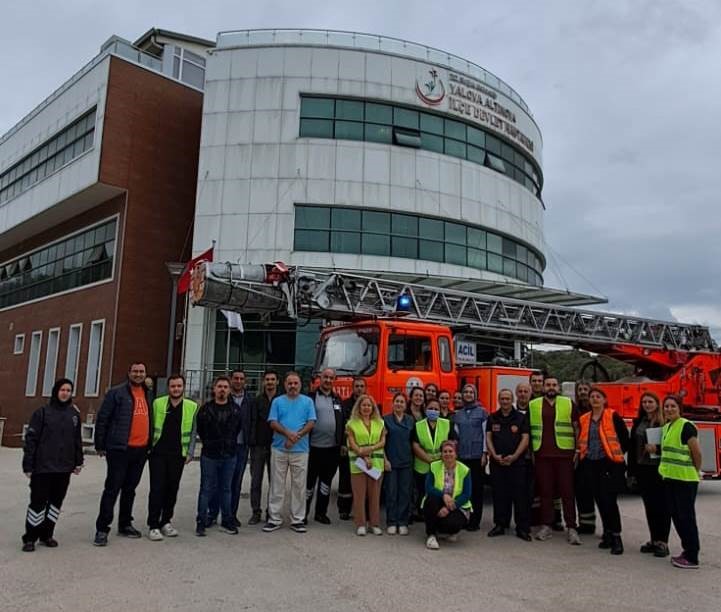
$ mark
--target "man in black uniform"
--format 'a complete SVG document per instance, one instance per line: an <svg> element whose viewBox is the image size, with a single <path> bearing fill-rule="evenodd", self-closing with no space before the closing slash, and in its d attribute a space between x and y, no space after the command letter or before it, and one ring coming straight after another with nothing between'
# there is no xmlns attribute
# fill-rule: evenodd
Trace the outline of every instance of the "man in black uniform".
<svg viewBox="0 0 721 612"><path fill-rule="evenodd" d="M351 518L351 511L353 498L350 477L350 467L347 451L347 445L341 448L341 456L339 466L339 471L338 494L337 504L340 520L348 520ZM365 380L361 377L356 377L353 381L353 386L352 395L342 402L342 413L344 423L347 423L354 405L358 398L365 393L367 388Z"/></svg>
<svg viewBox="0 0 721 612"><path fill-rule="evenodd" d="M488 537L503 535L510 525L512 507L515 520L517 537L525 541L531 541L528 511L525 458L529 442L529 426L527 417L513 407L513 391L503 388L498 394L499 410L490 415L486 435L489 454L491 461L491 477L493 496L494 526L488 533Z"/></svg>
<svg viewBox="0 0 721 612"><path fill-rule="evenodd" d="M595 508L592 490L584 480L582 471L576 468L575 475L575 486L574 486L579 523L578 530L579 534L595 534L596 519ZM575 405L578 411L579 416L591 410L589 399L591 385L588 381L580 380L575 384Z"/></svg>

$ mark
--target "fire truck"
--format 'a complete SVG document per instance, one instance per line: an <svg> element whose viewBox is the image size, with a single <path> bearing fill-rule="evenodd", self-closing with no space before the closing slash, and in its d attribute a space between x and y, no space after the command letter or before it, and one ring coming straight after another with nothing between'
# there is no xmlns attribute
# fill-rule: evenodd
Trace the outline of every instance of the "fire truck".
<svg viewBox="0 0 721 612"><path fill-rule="evenodd" d="M387 413L395 393L431 383L452 391L471 381L478 389L481 402L493 411L498 391L528 380L531 368L480 362L472 358L476 347L484 343L504 341L514 348L520 364L524 343L547 343L572 346L633 364L634 375L622 380L596 382L608 394L609 404L629 422L637 415L641 395L648 390L662 398L671 392L684 398L684 415L696 423L703 454L702 472L708 477L721 477L721 353L705 326L656 320L512 298L459 291L339 271L287 266L281 263L254 265L202 262L192 270L191 304L264 315L283 314L299 321L324 318L315 364L316 373L329 366L337 372L336 391L343 397L350 396L353 377L360 376L366 380L369 392Z"/></svg>

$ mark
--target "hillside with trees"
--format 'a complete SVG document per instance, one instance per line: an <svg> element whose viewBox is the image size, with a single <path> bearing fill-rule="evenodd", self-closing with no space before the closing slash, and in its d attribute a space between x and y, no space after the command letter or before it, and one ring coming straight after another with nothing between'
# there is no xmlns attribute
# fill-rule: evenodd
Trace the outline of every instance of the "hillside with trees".
<svg viewBox="0 0 721 612"><path fill-rule="evenodd" d="M612 381L633 374L633 367L620 361L601 355L595 355L582 350L571 349L567 350L547 351L532 350L528 356L526 362L528 366L538 369L555 376L561 381L577 381L581 376L581 371L587 363L597 361L607 371ZM589 365L586 370L585 378L593 380L594 369Z"/></svg>

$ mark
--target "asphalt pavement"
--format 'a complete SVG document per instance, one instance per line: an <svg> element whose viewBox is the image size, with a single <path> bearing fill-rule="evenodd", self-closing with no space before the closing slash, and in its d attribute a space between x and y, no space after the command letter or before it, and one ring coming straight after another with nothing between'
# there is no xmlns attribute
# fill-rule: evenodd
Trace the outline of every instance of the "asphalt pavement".
<svg viewBox="0 0 721 612"><path fill-rule="evenodd" d="M235 537L210 528L207 538L197 538L193 533L199 474L197 461L185 469L174 522L181 536L159 542L125 539L112 534L107 548L93 547L94 524L105 471L104 459L88 455L82 475L73 477L56 532L59 548L50 550L40 545L34 553L20 552L29 483L20 470L20 450L1 448L0 461L0 611L117 611L196 610L205 612L246 610L383 611L429 610L506 612L603 610L642 611L715 611L721 610L721 482L702 482L696 506L701 537L701 568L695 571L674 569L668 559L652 558L637 551L648 538L641 499L626 495L621 501L626 553L617 558L597 548L598 537L584 536L582 547L570 547L558 533L549 541L526 543L512 536L486 538L493 514L489 502L485 506L481 533L463 533L457 543L442 542L440 551L426 551L422 525L413 525L409 536L356 536L351 523L337 520L334 497L331 502L331 526L310 522L307 534L297 534L286 528L269 534L245 523L250 513L248 498L241 499L241 530ZM146 470L135 503L135 525L147 535L146 519L148 478ZM679 553L679 539L672 533L671 552Z"/></svg>

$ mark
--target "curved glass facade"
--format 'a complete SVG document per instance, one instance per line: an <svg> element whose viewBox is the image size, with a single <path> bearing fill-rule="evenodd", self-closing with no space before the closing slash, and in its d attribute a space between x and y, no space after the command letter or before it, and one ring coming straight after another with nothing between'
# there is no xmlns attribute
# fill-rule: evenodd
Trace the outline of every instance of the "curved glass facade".
<svg viewBox="0 0 721 612"><path fill-rule="evenodd" d="M294 250L388 256L449 263L494 272L537 286L542 286L543 261L539 253L525 244L478 226L417 215L356 208L295 204Z"/></svg>
<svg viewBox="0 0 721 612"><path fill-rule="evenodd" d="M505 175L524 186L540 199L542 186L542 174L535 161L520 150L474 124L462 121L445 115L396 104L372 102L359 99L331 97L301 96L300 137L325 138L377 142L427 150L467 160L482 165Z"/></svg>

